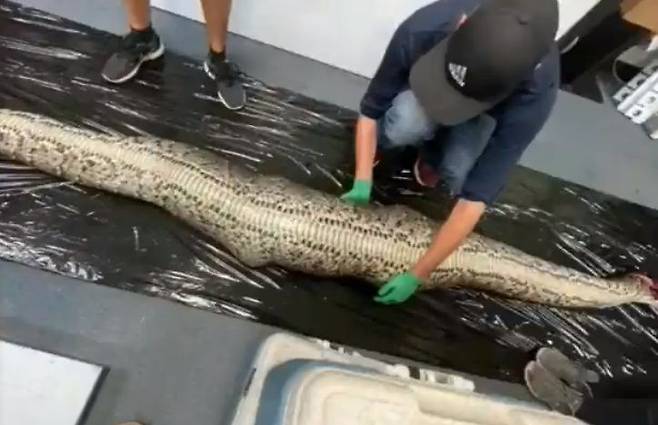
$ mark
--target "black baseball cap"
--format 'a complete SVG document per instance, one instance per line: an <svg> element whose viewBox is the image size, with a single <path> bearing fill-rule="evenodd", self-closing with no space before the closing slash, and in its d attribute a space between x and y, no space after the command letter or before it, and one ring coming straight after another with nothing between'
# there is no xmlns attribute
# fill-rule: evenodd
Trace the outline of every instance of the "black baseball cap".
<svg viewBox="0 0 658 425"><path fill-rule="evenodd" d="M448 36L419 59L412 67L410 75L410 87L429 117L438 123L449 126L457 124L479 115L507 97L536 67L552 47L558 27L559 15L557 0L484 0L480 5L455 32Z"/></svg>

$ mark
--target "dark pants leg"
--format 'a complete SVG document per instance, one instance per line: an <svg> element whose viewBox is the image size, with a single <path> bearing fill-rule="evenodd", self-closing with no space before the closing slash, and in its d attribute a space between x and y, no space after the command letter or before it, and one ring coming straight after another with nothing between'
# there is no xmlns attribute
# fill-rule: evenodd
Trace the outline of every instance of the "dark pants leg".
<svg viewBox="0 0 658 425"><path fill-rule="evenodd" d="M436 170L453 196L459 194L471 170L485 149L496 127L496 120L487 114L483 114L465 122L452 127L439 129L435 138L424 143L421 149L421 159Z"/></svg>
<svg viewBox="0 0 658 425"><path fill-rule="evenodd" d="M411 90L406 90L397 95L388 111L378 122L378 149L383 150L398 148L405 146L416 146L420 148L421 159L436 170L453 195L459 193L470 171L486 147L496 127L496 120L489 115L483 114L465 122L451 127L444 127L436 125L427 116Z"/></svg>
<svg viewBox="0 0 658 425"><path fill-rule="evenodd" d="M586 400L576 416L581 419L593 425L658 425L658 363L647 369L647 374L625 378L605 380L598 384L593 385L594 398Z"/></svg>
<svg viewBox="0 0 658 425"><path fill-rule="evenodd" d="M592 399L586 400L579 411L577 412L576 417L592 425L658 425L658 399Z"/></svg>

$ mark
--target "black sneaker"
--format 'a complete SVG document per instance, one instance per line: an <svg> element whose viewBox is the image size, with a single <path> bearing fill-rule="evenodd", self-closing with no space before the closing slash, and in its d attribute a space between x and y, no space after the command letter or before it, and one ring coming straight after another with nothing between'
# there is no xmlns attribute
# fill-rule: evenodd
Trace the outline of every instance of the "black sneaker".
<svg viewBox="0 0 658 425"><path fill-rule="evenodd" d="M246 102L246 94L239 80L239 70L237 66L227 60L224 55L220 55L210 52L204 62L204 70L208 76L216 82L217 90L217 95L219 99L225 107L231 110L237 110L242 108Z"/></svg>
<svg viewBox="0 0 658 425"><path fill-rule="evenodd" d="M157 34L151 29L144 31L132 31L124 37L118 51L113 54L107 61L103 69L101 74L104 79L111 83L122 83L127 81L135 76L144 62L151 61L156 59L163 55L165 49Z"/></svg>

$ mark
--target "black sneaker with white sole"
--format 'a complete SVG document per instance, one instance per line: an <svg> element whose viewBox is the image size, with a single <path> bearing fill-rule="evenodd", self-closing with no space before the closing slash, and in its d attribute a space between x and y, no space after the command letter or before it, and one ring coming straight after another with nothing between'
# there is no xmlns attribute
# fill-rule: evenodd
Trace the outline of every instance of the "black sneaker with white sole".
<svg viewBox="0 0 658 425"><path fill-rule="evenodd" d="M106 81L116 84L126 82L135 76L143 63L154 60L163 55L165 49L163 44L158 36L152 28L142 31L132 31L122 39L119 49L109 58L105 64L101 74Z"/></svg>
<svg viewBox="0 0 658 425"><path fill-rule="evenodd" d="M240 81L240 73L238 67L226 59L225 54L217 54L210 51L203 65L204 70L208 76L215 81L218 98L227 109L234 110L242 109L246 102L246 96L245 91Z"/></svg>

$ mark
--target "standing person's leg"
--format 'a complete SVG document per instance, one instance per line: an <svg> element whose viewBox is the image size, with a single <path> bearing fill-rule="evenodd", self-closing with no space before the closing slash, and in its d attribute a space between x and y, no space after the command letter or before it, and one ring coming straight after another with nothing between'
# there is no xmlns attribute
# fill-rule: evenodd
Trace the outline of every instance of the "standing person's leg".
<svg viewBox="0 0 658 425"><path fill-rule="evenodd" d="M216 81L218 99L228 108L234 110L242 108L246 101L245 91L239 81L239 71L236 66L229 62L227 58L226 40L227 38L229 17L231 9L231 0L201 0L206 22L209 50L208 55L204 63L204 69L208 76Z"/></svg>
<svg viewBox="0 0 658 425"><path fill-rule="evenodd" d="M150 17L150 0L123 0L124 7L128 16L128 23L131 31L123 38L117 51L113 53L105 64L101 74L106 81L113 83L122 83L128 81L136 75L143 63L159 58L164 52L164 46L151 26Z"/></svg>
<svg viewBox="0 0 658 425"><path fill-rule="evenodd" d="M211 52L221 54L225 52L228 29L229 17L232 4L232 0L201 0L202 5L207 27L208 44Z"/></svg>
<svg viewBox="0 0 658 425"><path fill-rule="evenodd" d="M142 31L146 30L151 26L150 15L150 0L123 0L124 8L126 12L130 29L136 31Z"/></svg>

